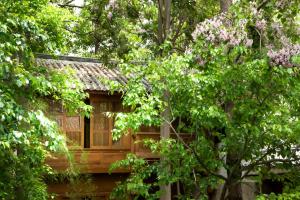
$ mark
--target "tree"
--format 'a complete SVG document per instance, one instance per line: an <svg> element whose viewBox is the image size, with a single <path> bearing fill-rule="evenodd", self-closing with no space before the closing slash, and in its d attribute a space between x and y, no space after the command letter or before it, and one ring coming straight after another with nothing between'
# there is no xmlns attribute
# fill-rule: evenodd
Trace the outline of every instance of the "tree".
<svg viewBox="0 0 300 200"><path fill-rule="evenodd" d="M66 31L65 27L69 25L66 21L72 19L72 15L66 10L60 9L48 3L48 0L26 0L22 1L4 0L0 2L0 122L0 199L47 199L46 185L43 181L43 176L51 172L51 168L45 164L45 158L52 152L67 151L66 145L64 137L60 134L56 123L47 118L44 113L47 109L47 98L60 102L71 111L82 111L87 112L90 108L85 105L83 101L86 97L79 83L60 72L52 71L36 65L34 58L34 52L45 53L56 53L65 51L68 46L68 40L72 37L70 32ZM63 13L63 17L59 17L58 13ZM71 88L74 83L77 87Z"/></svg>
<svg viewBox="0 0 300 200"><path fill-rule="evenodd" d="M125 58L131 50L137 49L142 45L152 50L154 56L162 58L171 51L183 51L188 43L192 38L191 31L198 21L203 20L204 16L208 16L211 11L217 10L214 4L208 4L203 6L204 1L172 1L168 0L150 1L119 1L112 0L108 1L87 1L81 13L83 23L79 23L77 31L80 35L78 41L83 46L93 46L94 52L97 56L100 56L102 60L112 59L120 60ZM161 127L161 138L169 138L170 132L170 126L165 122ZM161 199L171 199L171 193L170 185L160 186L164 192ZM161 114L167 119L170 114L167 107ZM167 89L161 97L168 101L168 93ZM206 13L198 8L202 6L207 9ZM167 50L164 50L163 46L168 46Z"/></svg>
<svg viewBox="0 0 300 200"><path fill-rule="evenodd" d="M165 167L157 162L149 162L130 154L127 160L116 163L113 167L130 166L132 170L131 176L115 190L115 194L124 198L129 194L151 199L157 199L161 193L152 190L163 183L174 183L178 181L184 186L184 193L178 192L177 197L185 199L208 199L208 190L224 183L223 191L220 199L242 199L240 183L252 173L256 172L260 181L271 174L270 169L285 169L287 175L295 172L299 163L298 147L299 143L299 101L300 97L299 62L300 47L297 32L299 26L297 17L299 13L297 1L263 1L259 2L238 1L226 12L200 22L193 32L193 40L189 41L185 52L174 50L168 39L161 47L164 56L158 58L154 48L141 45L133 46L120 68L126 74L135 74L134 78L130 79L126 87L111 82L112 90L123 92L123 104L132 108L132 113L118 114L114 134L115 139L126 133L127 128L137 131L141 125L156 126L167 123L177 139L148 140L144 142L155 152L166 158ZM171 115L170 120L159 115L169 106ZM182 137L181 132L192 135L193 141L185 141ZM150 92L143 84L142 79L147 79L151 86ZM155 173L157 181L149 183L145 181ZM161 99L165 91L169 91L169 101ZM225 176L216 172L222 167L227 170Z"/></svg>
<svg viewBox="0 0 300 200"><path fill-rule="evenodd" d="M104 61L126 59L126 55L132 50L136 49L142 45L158 53L161 52L160 44L166 39L164 35L159 34L159 5L157 1L149 0L145 0L141 1L137 0L130 1L120 0L104 0L100 1L86 0L84 5L81 9L80 16L73 31L77 33L77 38L76 43L77 47L73 52L82 53L87 56L95 56L99 57ZM173 51L184 51L186 46L192 39L191 33L197 23L218 12L218 4L213 1L181 1L177 0L172 2L171 9L171 16L169 36L167 41L171 43L171 47ZM77 52L80 46L82 51ZM73 5L69 9L74 10ZM63 7L69 7L65 5Z"/></svg>

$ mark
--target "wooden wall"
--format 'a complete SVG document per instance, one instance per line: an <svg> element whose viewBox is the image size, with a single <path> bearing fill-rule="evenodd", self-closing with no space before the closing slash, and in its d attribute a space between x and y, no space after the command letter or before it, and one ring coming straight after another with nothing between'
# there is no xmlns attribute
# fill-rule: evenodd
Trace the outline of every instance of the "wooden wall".
<svg viewBox="0 0 300 200"><path fill-rule="evenodd" d="M108 117L106 113L128 112L128 109L122 107L121 100L119 95L95 94L91 93L89 101L94 108L89 120L89 131L85 130L85 121L84 116L76 115L68 115L60 105L52 105L51 115L58 123L63 133L68 138L68 142L73 162L72 165L81 170L82 173L107 173L110 166L113 162L124 159L128 153L134 153L139 156L146 158L154 159L159 158L157 155L152 154L148 148L143 145L142 140L146 138L151 138L157 140L160 138L159 128L151 127L141 127L141 131L133 135L129 133L130 134L124 136L118 141L113 141L111 132L114 125L114 117ZM52 157L47 159L47 163L55 169L61 171L70 167L70 163L65 155L52 155ZM85 146L85 133L89 136L88 146ZM128 169L120 169L115 172L128 172ZM190 135L185 135L184 138L189 140ZM171 137L176 137L173 133Z"/></svg>
<svg viewBox="0 0 300 200"><path fill-rule="evenodd" d="M58 104L53 103L50 107L50 114L52 118L56 120L64 135L65 134L68 141L72 162L70 163L70 158L65 155L53 155L47 159L47 163L56 170L61 171L65 170L72 165L79 169L83 173L107 173L110 166L113 162L124 159L128 153L135 153L140 156L148 158L158 158L154 155L140 142L143 139L148 138L159 139L159 132L154 128L149 128L143 127L142 131L133 136L130 134L124 136L118 141L113 141L111 132L114 125L114 117L108 117L107 112L113 113L122 112L128 112L128 110L122 107L120 96L116 95L111 96L103 94L90 94L90 104L94 108L89 120L89 131L85 130L85 121L84 116L76 115L70 115ZM85 134L88 134L89 142L88 140L89 145L85 146ZM128 169L119 169L115 172L128 172Z"/></svg>

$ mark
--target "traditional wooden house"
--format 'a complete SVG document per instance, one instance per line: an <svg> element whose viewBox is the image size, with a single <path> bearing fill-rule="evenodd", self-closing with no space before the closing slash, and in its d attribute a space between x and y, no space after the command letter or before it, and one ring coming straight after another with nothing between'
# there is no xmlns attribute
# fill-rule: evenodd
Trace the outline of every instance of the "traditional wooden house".
<svg viewBox="0 0 300 200"><path fill-rule="evenodd" d="M140 156L151 159L157 158L140 143L135 143L146 137L155 138L159 138L159 131L154 128L142 128L134 137L130 135L125 136L118 141L113 141L111 131L114 125L113 119L106 116L104 112L123 112L120 94L110 95L107 87L98 80L102 77L115 80L122 84L126 84L127 78L122 76L118 70L106 68L102 63L95 59L80 58L74 57L58 57L54 59L51 56L39 55L37 61L38 65L54 69L59 69L69 67L75 70L77 76L83 84L85 91L89 93L89 98L85 101L92 106L93 110L90 118L79 115L70 115L59 105L54 104L50 106L50 114L57 122L62 131L68 139L69 148L74 158L74 167L79 170L81 174L87 174L90 180L80 184L75 183L71 183L67 180L62 180L54 182L49 182L48 187L50 193L56 193L56 199L69 199L74 196L77 199L87 199L98 200L107 199L116 182L125 179L129 173L128 169L122 169L115 171L111 174L108 174L108 170L111 164L118 160L124 159L129 152L134 153ZM59 171L63 171L69 168L69 162L65 157L61 156L55 157L55 156L47 161L50 166Z"/></svg>

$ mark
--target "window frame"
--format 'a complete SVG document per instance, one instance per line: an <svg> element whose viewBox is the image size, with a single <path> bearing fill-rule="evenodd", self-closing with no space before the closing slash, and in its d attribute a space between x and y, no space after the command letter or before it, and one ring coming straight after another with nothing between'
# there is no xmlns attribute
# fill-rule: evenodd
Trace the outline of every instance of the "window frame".
<svg viewBox="0 0 300 200"><path fill-rule="evenodd" d="M112 135L113 123L114 119L112 118L108 118L107 116L108 124L108 145L94 145L94 129L95 125L94 123L96 114L92 111L91 115L90 116L90 149L112 150L130 150L131 148L131 139L130 134L129 134L122 136L121 141L122 139L122 144L120 145L115 145L113 144ZM90 105L94 107L97 103L104 102L108 102L108 110L110 110L106 112L113 112L117 113L118 112L113 110L113 104L116 103L121 103L121 96L113 95L91 95L90 98ZM101 115L99 114L97 113L97 115Z"/></svg>
<svg viewBox="0 0 300 200"><path fill-rule="evenodd" d="M85 125L83 116L78 114L70 114L65 110L60 102L55 102L54 100L50 100L49 105L49 112L50 118L57 122L57 118L61 120L61 125L57 124L60 130L64 135L66 137L67 143L67 145L69 149L73 149L84 148L84 127ZM79 128L77 129L67 128L67 118L70 117L78 117L79 119ZM70 145L69 141L73 141L68 137L68 132L80 132L80 143L77 143L75 146L76 141L72 142ZM73 143L74 143L74 145L72 144Z"/></svg>

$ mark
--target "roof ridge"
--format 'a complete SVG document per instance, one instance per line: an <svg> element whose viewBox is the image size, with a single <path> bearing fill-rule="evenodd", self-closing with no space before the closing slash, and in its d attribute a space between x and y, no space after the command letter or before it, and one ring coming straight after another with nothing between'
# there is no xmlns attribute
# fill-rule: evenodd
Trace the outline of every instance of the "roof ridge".
<svg viewBox="0 0 300 200"><path fill-rule="evenodd" d="M103 63L102 61L96 58L90 58L84 57L72 56L58 55L60 56L54 55L38 53L35 53L36 58L45 59L63 60L68 61L85 62L94 63Z"/></svg>

